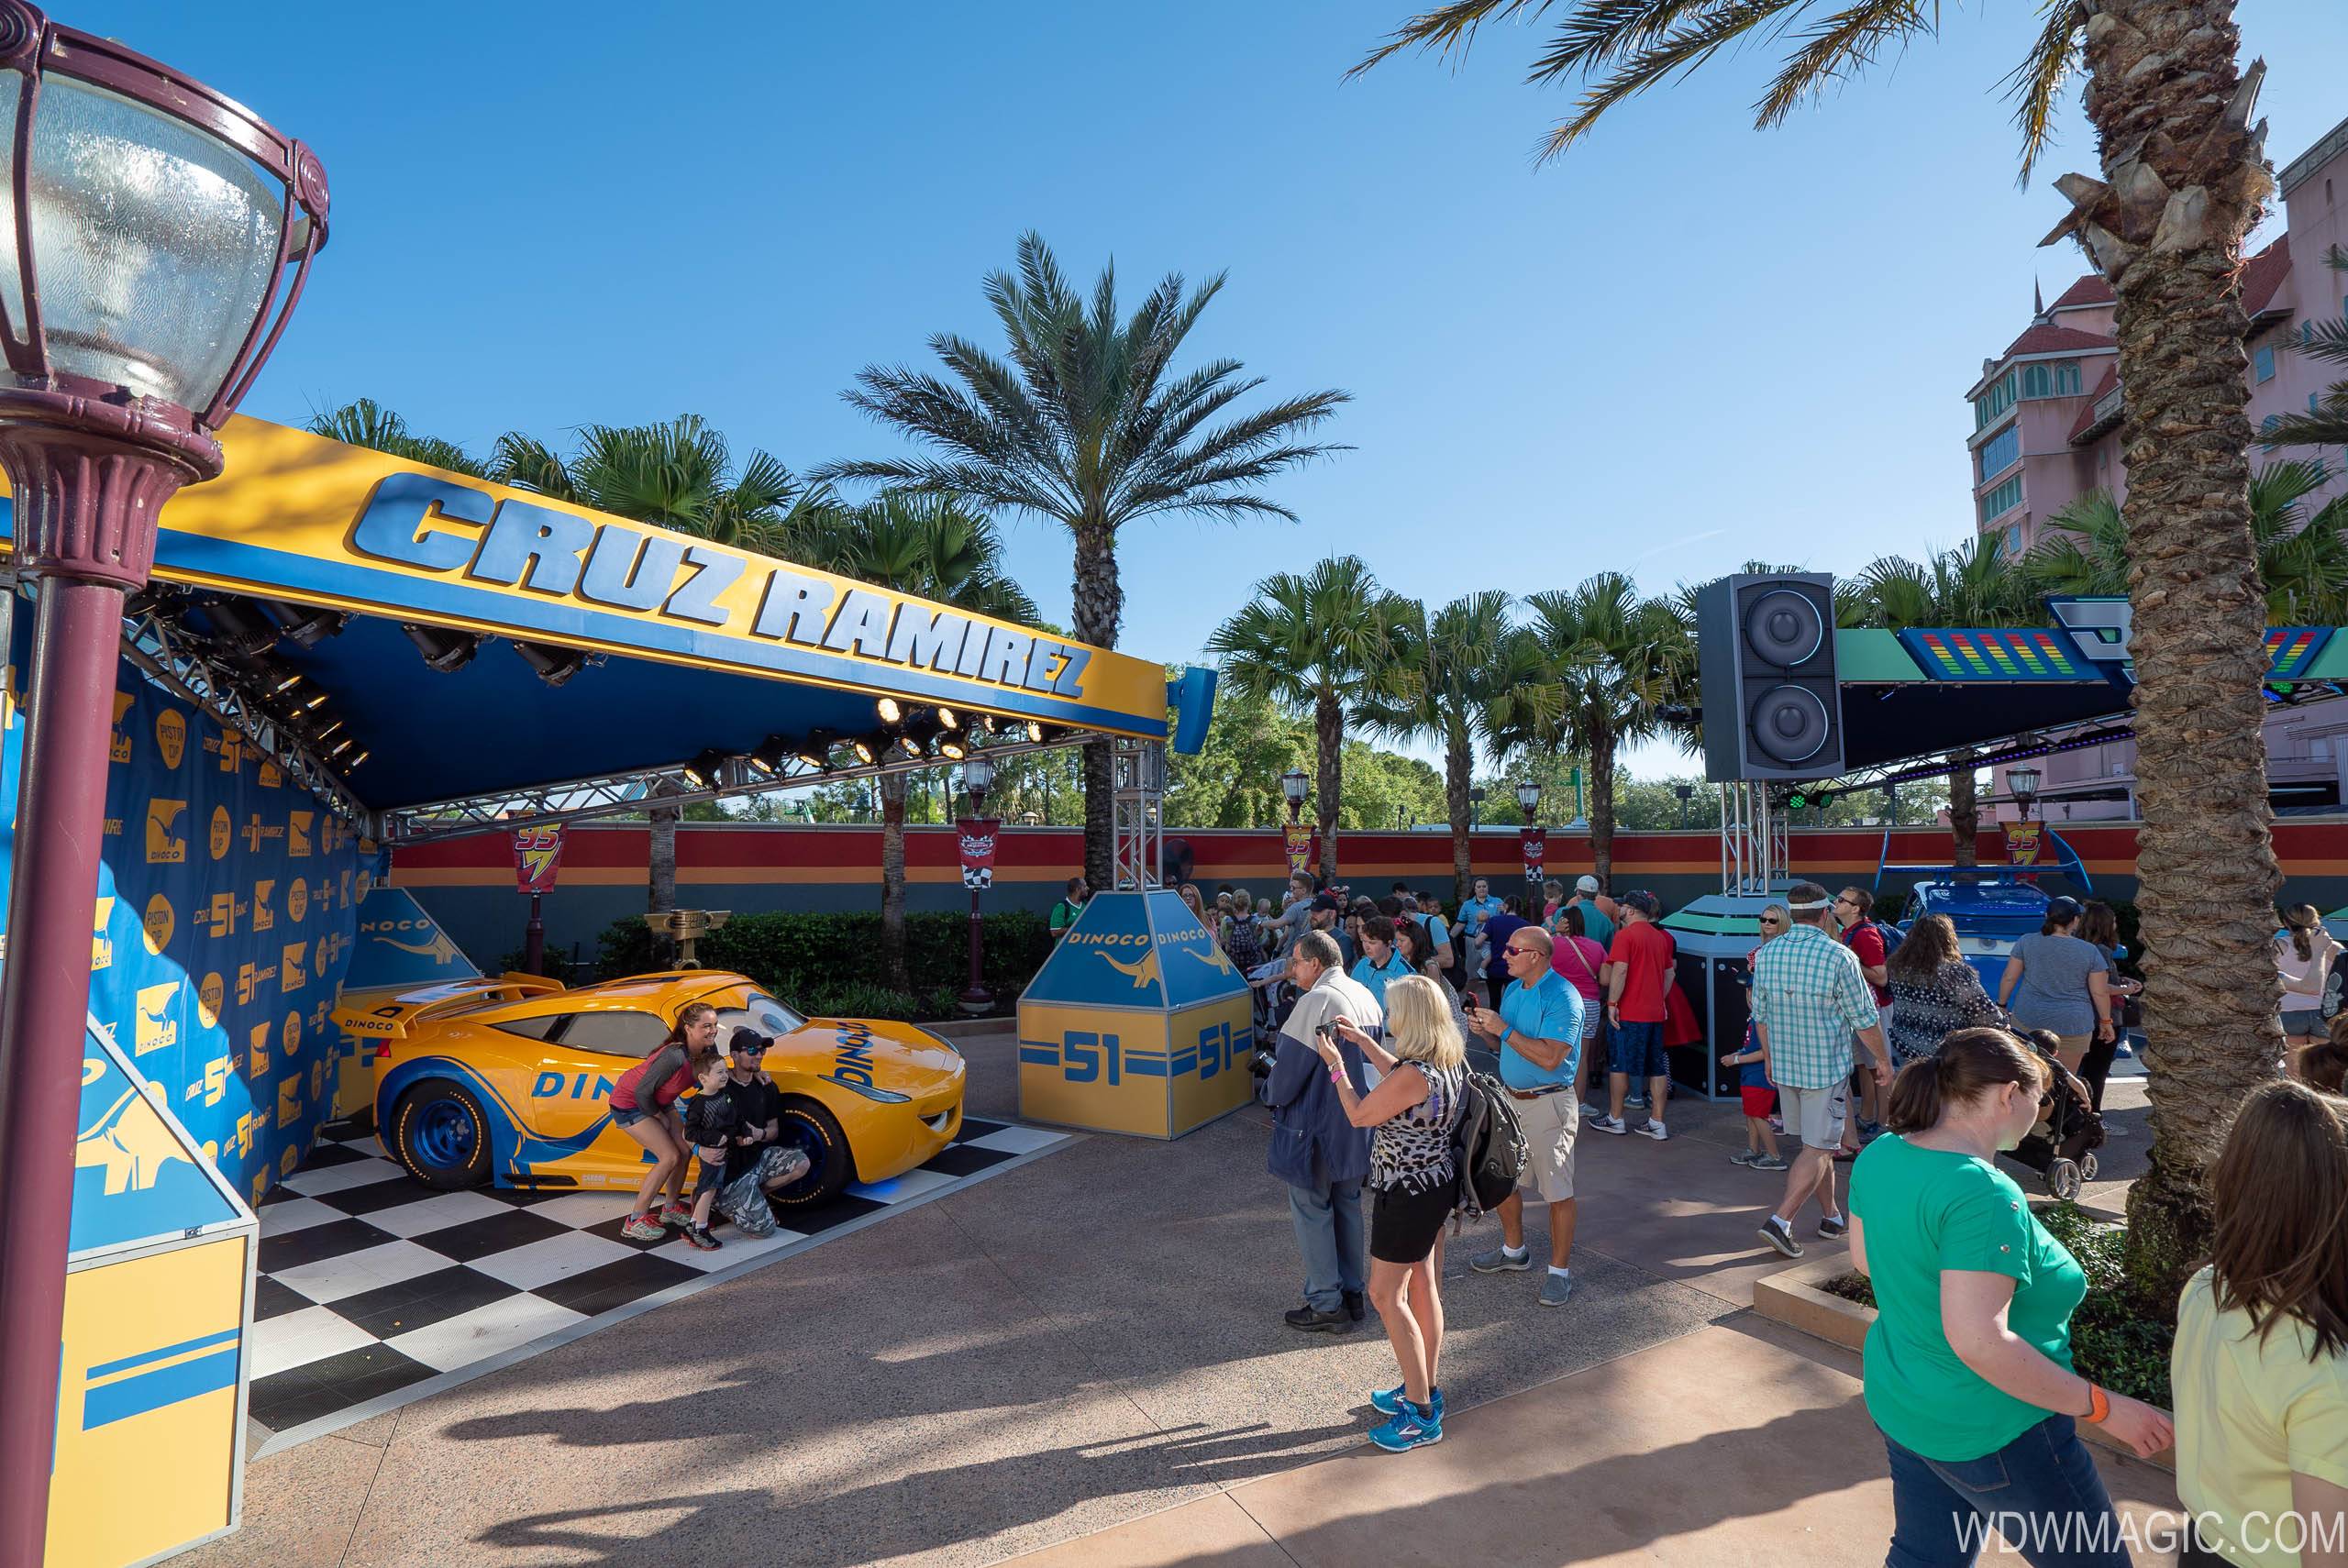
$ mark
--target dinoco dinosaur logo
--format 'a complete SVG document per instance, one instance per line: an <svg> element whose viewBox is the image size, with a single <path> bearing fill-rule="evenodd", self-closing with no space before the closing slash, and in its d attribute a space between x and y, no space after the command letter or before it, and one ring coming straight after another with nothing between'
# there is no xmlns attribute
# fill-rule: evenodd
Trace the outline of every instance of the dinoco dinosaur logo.
<svg viewBox="0 0 2348 1568"><path fill-rule="evenodd" d="M140 988L137 991L134 1054L139 1055L175 1045L178 1041L177 1019L172 1016L172 1008L181 981L173 980Z"/></svg>
<svg viewBox="0 0 2348 1568"><path fill-rule="evenodd" d="M312 833L316 813L305 811L295 811L289 813L287 832L287 854L293 857L309 857L313 852Z"/></svg>
<svg viewBox="0 0 2348 1568"><path fill-rule="evenodd" d="M114 955L113 944L106 931L116 899L103 896L96 899L94 908L94 930L91 967L94 972L111 967Z"/></svg>
<svg viewBox="0 0 2348 1568"><path fill-rule="evenodd" d="M271 1066L271 1044L273 1030L271 1024L264 1022L252 1026L249 1037L249 1071L251 1081L258 1083L268 1076Z"/></svg>
<svg viewBox="0 0 2348 1568"><path fill-rule="evenodd" d="M165 767L176 771L184 757L187 731L185 717L175 709L166 707L158 712L155 722L155 734L159 753Z"/></svg>
<svg viewBox="0 0 2348 1568"><path fill-rule="evenodd" d="M268 904L276 888L276 879L260 879L254 883L251 914L250 931L256 933L273 928L273 915Z"/></svg>
<svg viewBox="0 0 2348 1568"><path fill-rule="evenodd" d="M135 700L132 694L117 690L114 695L112 723L109 737L109 761L115 764L127 764L132 754L131 737L123 728L123 719Z"/></svg>
<svg viewBox="0 0 2348 1568"><path fill-rule="evenodd" d="M1163 983L1157 951L1153 947L1136 961L1129 963L1120 960L1108 951L1099 951L1095 954L1113 969L1130 977L1134 988L1142 988L1155 983Z"/></svg>
<svg viewBox="0 0 2348 1568"><path fill-rule="evenodd" d="M77 1132L74 1164L77 1170L95 1168L103 1173L102 1192L106 1196L150 1190L160 1179L162 1167L174 1160L188 1160L161 1116L144 1102L135 1085L126 1084L95 1118Z"/></svg>
<svg viewBox="0 0 2348 1568"><path fill-rule="evenodd" d="M185 801L157 798L150 801L146 824L146 859L149 864L183 864L186 858L186 841L175 827L188 807Z"/></svg>

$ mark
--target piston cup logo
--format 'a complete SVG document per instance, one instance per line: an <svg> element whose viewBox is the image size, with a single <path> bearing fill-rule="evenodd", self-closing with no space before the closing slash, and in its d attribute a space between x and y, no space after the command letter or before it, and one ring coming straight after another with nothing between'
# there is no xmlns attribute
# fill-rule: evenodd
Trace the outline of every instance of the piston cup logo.
<svg viewBox="0 0 2348 1568"><path fill-rule="evenodd" d="M289 1058L298 1053L302 1041L302 1023L300 1012L294 1010L287 1014L282 1026L281 1038L283 1052Z"/></svg>
<svg viewBox="0 0 2348 1568"><path fill-rule="evenodd" d="M156 893L148 902L143 912L143 925L144 944L150 955L161 956L175 932L175 913L168 899L161 893Z"/></svg>
<svg viewBox="0 0 2348 1568"><path fill-rule="evenodd" d="M158 712L155 722L155 734L159 754L165 767L172 770L178 769L184 756L187 732L185 717L175 709L166 707Z"/></svg>
<svg viewBox="0 0 2348 1568"><path fill-rule="evenodd" d="M295 878L289 882L286 899L286 910L289 922L300 923L305 917L310 899L308 886L303 878Z"/></svg>
<svg viewBox="0 0 2348 1568"><path fill-rule="evenodd" d="M208 972L202 977L197 993L198 1018L204 1027L209 1029L218 1027L225 999L225 986L222 975L217 972Z"/></svg>
<svg viewBox="0 0 2348 1568"><path fill-rule="evenodd" d="M216 862L224 858L231 846L235 836L232 820L225 806L216 806L210 819L208 833L208 846L211 858Z"/></svg>

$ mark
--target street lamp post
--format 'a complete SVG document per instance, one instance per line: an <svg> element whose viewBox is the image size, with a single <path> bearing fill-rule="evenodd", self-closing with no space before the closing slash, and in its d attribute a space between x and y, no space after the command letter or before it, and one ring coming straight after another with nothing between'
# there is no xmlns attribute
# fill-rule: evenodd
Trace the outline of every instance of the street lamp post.
<svg viewBox="0 0 2348 1568"><path fill-rule="evenodd" d="M1542 798L1542 786L1536 781L1526 779L1515 785L1514 793L1527 829L1534 826ZM1541 909L1543 903L1542 889L1542 873L1528 864L1526 869L1527 893L1527 918L1535 918L1533 912Z"/></svg>
<svg viewBox="0 0 2348 1568"><path fill-rule="evenodd" d="M124 595L150 580L161 507L180 487L216 476L223 458L212 435L240 401L282 331L326 234L328 189L316 157L226 97L116 43L55 24L22 0L0 0L0 100L9 112L13 183L0 248L0 461L15 491L15 570L38 587L0 1005L0 1187L9 1209L0 1233L0 1568L31 1568L42 1560L55 1426L78 1089L89 994L90 944Z"/></svg>
<svg viewBox="0 0 2348 1568"><path fill-rule="evenodd" d="M2042 778L2042 771L2034 767L2019 766L2008 768L2006 775L2008 788L2017 805L2021 821L2026 823L2030 820L2031 811L2039 792Z"/></svg>
<svg viewBox="0 0 2348 1568"><path fill-rule="evenodd" d="M1684 832L1688 827L1689 811L1695 787L1689 783L1680 782L1672 787L1679 804L1679 828Z"/></svg>
<svg viewBox="0 0 2348 1568"><path fill-rule="evenodd" d="M983 1014L992 1007L993 998L982 978L982 940L980 889L973 885L969 889L969 911L968 933L968 983L957 1000L963 1010L974 1015ZM975 820L980 816L984 796L993 782L995 770L992 761L974 750L962 761L962 783L969 801L969 815Z"/></svg>
<svg viewBox="0 0 2348 1568"><path fill-rule="evenodd" d="M1283 846L1291 876L1303 870L1309 857L1309 838L1300 846L1298 831L1302 811L1309 794L1309 779L1301 768L1292 767L1280 776L1279 780L1287 809L1287 822L1283 835Z"/></svg>

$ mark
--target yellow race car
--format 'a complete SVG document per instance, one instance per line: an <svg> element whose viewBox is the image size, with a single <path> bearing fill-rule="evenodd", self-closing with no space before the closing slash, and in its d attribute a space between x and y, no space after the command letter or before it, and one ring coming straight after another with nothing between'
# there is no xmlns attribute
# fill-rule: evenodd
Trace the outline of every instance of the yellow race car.
<svg viewBox="0 0 2348 1568"><path fill-rule="evenodd" d="M850 1181L880 1182L921 1165L949 1143L960 1129L966 1064L953 1046L914 1026L882 1021L803 1018L740 974L685 969L576 988L523 975L345 994L336 1016L347 1044L342 1071L360 1073L385 1149L419 1181L436 1187L506 1187L635 1188L651 1155L613 1124L607 1101L616 1078L664 1041L682 1007L703 1000L718 1009L720 1046L741 1025L775 1039L763 1067L783 1093L783 1139L809 1154L810 1174L776 1196L783 1207L810 1207L835 1198Z"/></svg>

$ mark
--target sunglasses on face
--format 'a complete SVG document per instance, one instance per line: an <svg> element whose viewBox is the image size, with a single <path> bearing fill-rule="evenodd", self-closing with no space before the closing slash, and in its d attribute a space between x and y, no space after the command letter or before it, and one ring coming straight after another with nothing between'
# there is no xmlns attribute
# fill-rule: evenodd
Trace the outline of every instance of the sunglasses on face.
<svg viewBox="0 0 2348 1568"><path fill-rule="evenodd" d="M1504 949L1504 955L1508 956L1522 955L1537 951L1528 946L1516 944L1511 944Z"/></svg>

